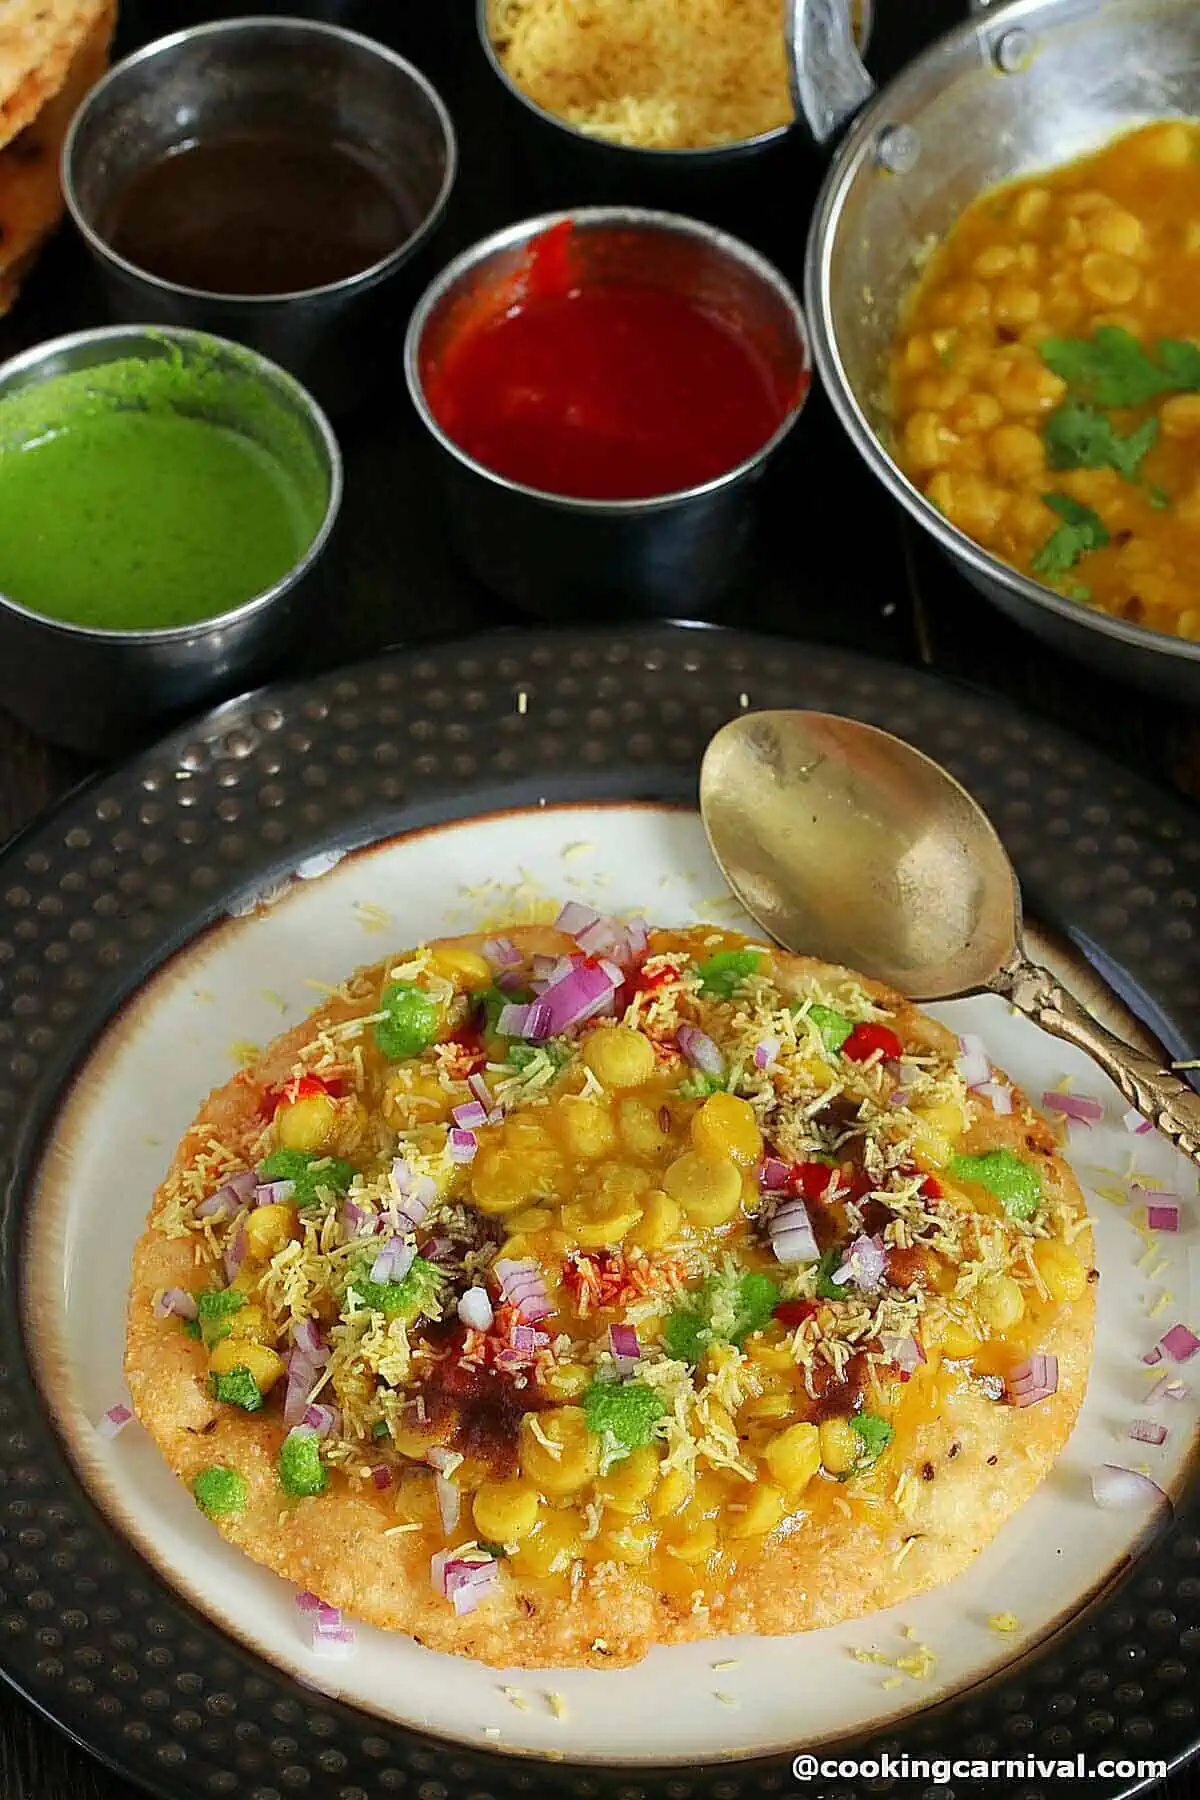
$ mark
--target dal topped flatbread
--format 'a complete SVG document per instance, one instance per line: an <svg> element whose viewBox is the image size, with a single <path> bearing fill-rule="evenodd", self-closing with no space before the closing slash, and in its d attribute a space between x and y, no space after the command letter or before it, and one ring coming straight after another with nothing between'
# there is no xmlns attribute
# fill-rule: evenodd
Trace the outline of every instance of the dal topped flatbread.
<svg viewBox="0 0 1200 1800"><path fill-rule="evenodd" d="M1064 1444L1083 1398L1093 1329L1091 1241L1080 1193L1048 1126L999 1078L985 1096L964 1086L953 1036L877 983L705 927L647 933L568 907L558 929L522 927L499 939L447 939L367 970L209 1100L183 1141L135 1255L126 1364L135 1411L223 1534L321 1600L433 1647L508 1666L618 1666L657 1644L738 1632L792 1633L884 1607L956 1575L1035 1488Z"/></svg>
<svg viewBox="0 0 1200 1800"><path fill-rule="evenodd" d="M112 11L111 0L2 0L0 7L0 147L8 143L36 117L46 103L61 89L74 58L99 24Z"/></svg>

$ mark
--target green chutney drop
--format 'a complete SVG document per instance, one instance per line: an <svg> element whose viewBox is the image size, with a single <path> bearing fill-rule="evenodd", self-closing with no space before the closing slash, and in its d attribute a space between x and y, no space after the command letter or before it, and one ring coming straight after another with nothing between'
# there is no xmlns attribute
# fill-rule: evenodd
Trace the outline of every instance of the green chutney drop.
<svg viewBox="0 0 1200 1800"><path fill-rule="evenodd" d="M0 592L30 611L76 625L113 630L163 629L197 623L237 607L273 586L301 560L314 534L313 510L273 454L231 427L168 408L152 411L114 406L85 410L39 438L0 453Z"/></svg>

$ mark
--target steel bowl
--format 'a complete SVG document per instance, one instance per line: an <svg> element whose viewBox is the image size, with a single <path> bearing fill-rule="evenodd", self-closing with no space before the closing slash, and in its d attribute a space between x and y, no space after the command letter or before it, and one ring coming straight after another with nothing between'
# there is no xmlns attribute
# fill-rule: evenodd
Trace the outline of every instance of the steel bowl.
<svg viewBox="0 0 1200 1800"><path fill-rule="evenodd" d="M649 148L625 145L593 135L547 111L530 98L506 72L489 30L489 0L475 0L478 39L494 75L509 97L530 188L544 206L629 205L680 212L768 241L772 250L793 241L796 192L813 160L806 132L794 123L730 143L691 149ZM874 0L857 0L858 44L865 49L872 30Z"/></svg>
<svg viewBox="0 0 1200 1800"><path fill-rule="evenodd" d="M949 523L904 474L890 452L884 401L887 364L903 302L917 276L919 253L948 230L971 201L994 184L1078 159L1125 130L1164 116L1200 117L1200 7L1187 0L1013 0L986 10L940 38L859 112L832 162L813 217L807 246L805 292L816 367L848 434L869 468L982 595L1042 639L1112 675L1195 704L1200 698L1200 644L1141 627L1061 596L1001 561ZM843 0L790 0L798 66L821 72L799 97L810 129L822 141L830 139L871 93L873 85L848 40Z"/></svg>
<svg viewBox="0 0 1200 1800"><path fill-rule="evenodd" d="M132 325L93 329L40 344L0 366L0 400L61 375L126 359L197 358L228 377L230 399L244 382L249 406L244 420L238 405L227 408L218 422L261 438L271 435L270 452L303 461L303 477L319 483L325 510L315 534L298 563L272 587L227 612L195 623L162 629L113 630L77 625L36 613L0 592L0 701L38 735L93 755L117 754L145 740L154 728L253 684L285 658L324 600L318 567L340 508L343 480L340 448L326 417L309 394L286 372L244 347L194 331Z"/></svg>
<svg viewBox="0 0 1200 1800"><path fill-rule="evenodd" d="M113 317L204 329L246 343L306 382L330 410L345 411L376 390L380 371L379 336L394 330L396 316L411 305L430 274L408 271L441 222L455 181L458 145L450 115L436 90L418 69L383 44L333 24L313 19L265 16L220 20L183 30L151 43L112 68L90 92L74 118L62 152L62 185L68 209L101 273ZM164 280L120 255L105 236L111 205L133 176L185 142L221 137L256 126L345 143L360 152L402 200L415 223L409 235L381 260L341 281L298 292L260 295L221 294Z"/></svg>
<svg viewBox="0 0 1200 1800"><path fill-rule="evenodd" d="M544 617L616 616L701 617L727 594L741 574L752 531L754 487L799 415L810 382L807 334L798 300L778 270L748 246L696 220L631 208L596 208L545 215L508 227L463 252L433 283L412 314L405 346L405 369L412 401L436 448L455 543L480 580L523 609ZM773 435L754 455L704 485L648 498L597 501L540 491L506 478L472 458L442 429L426 398L425 374L440 349L489 292L518 295L532 241L568 219L574 228L574 268L580 282L632 282L677 290L730 320L777 369L782 387L795 393L793 405Z"/></svg>

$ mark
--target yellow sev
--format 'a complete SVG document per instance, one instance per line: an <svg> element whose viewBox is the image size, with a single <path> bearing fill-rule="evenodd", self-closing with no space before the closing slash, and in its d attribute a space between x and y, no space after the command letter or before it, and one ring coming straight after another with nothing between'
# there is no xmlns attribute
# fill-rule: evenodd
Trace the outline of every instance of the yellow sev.
<svg viewBox="0 0 1200 1800"><path fill-rule="evenodd" d="M589 134L642 148L699 148L750 138L789 124L794 115L789 92L781 0L490 0L489 28L502 65L511 80L538 106Z"/></svg>

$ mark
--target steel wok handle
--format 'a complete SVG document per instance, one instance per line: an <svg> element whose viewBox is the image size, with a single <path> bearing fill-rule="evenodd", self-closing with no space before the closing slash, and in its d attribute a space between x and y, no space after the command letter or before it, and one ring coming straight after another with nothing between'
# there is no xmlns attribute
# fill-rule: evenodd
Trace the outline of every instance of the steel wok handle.
<svg viewBox="0 0 1200 1800"><path fill-rule="evenodd" d="M849 0L787 0L785 13L791 94L797 117L803 120L818 146L827 145L875 93L875 84L858 51L853 30ZM968 15L980 19L1002 13L1006 0L967 0Z"/></svg>

